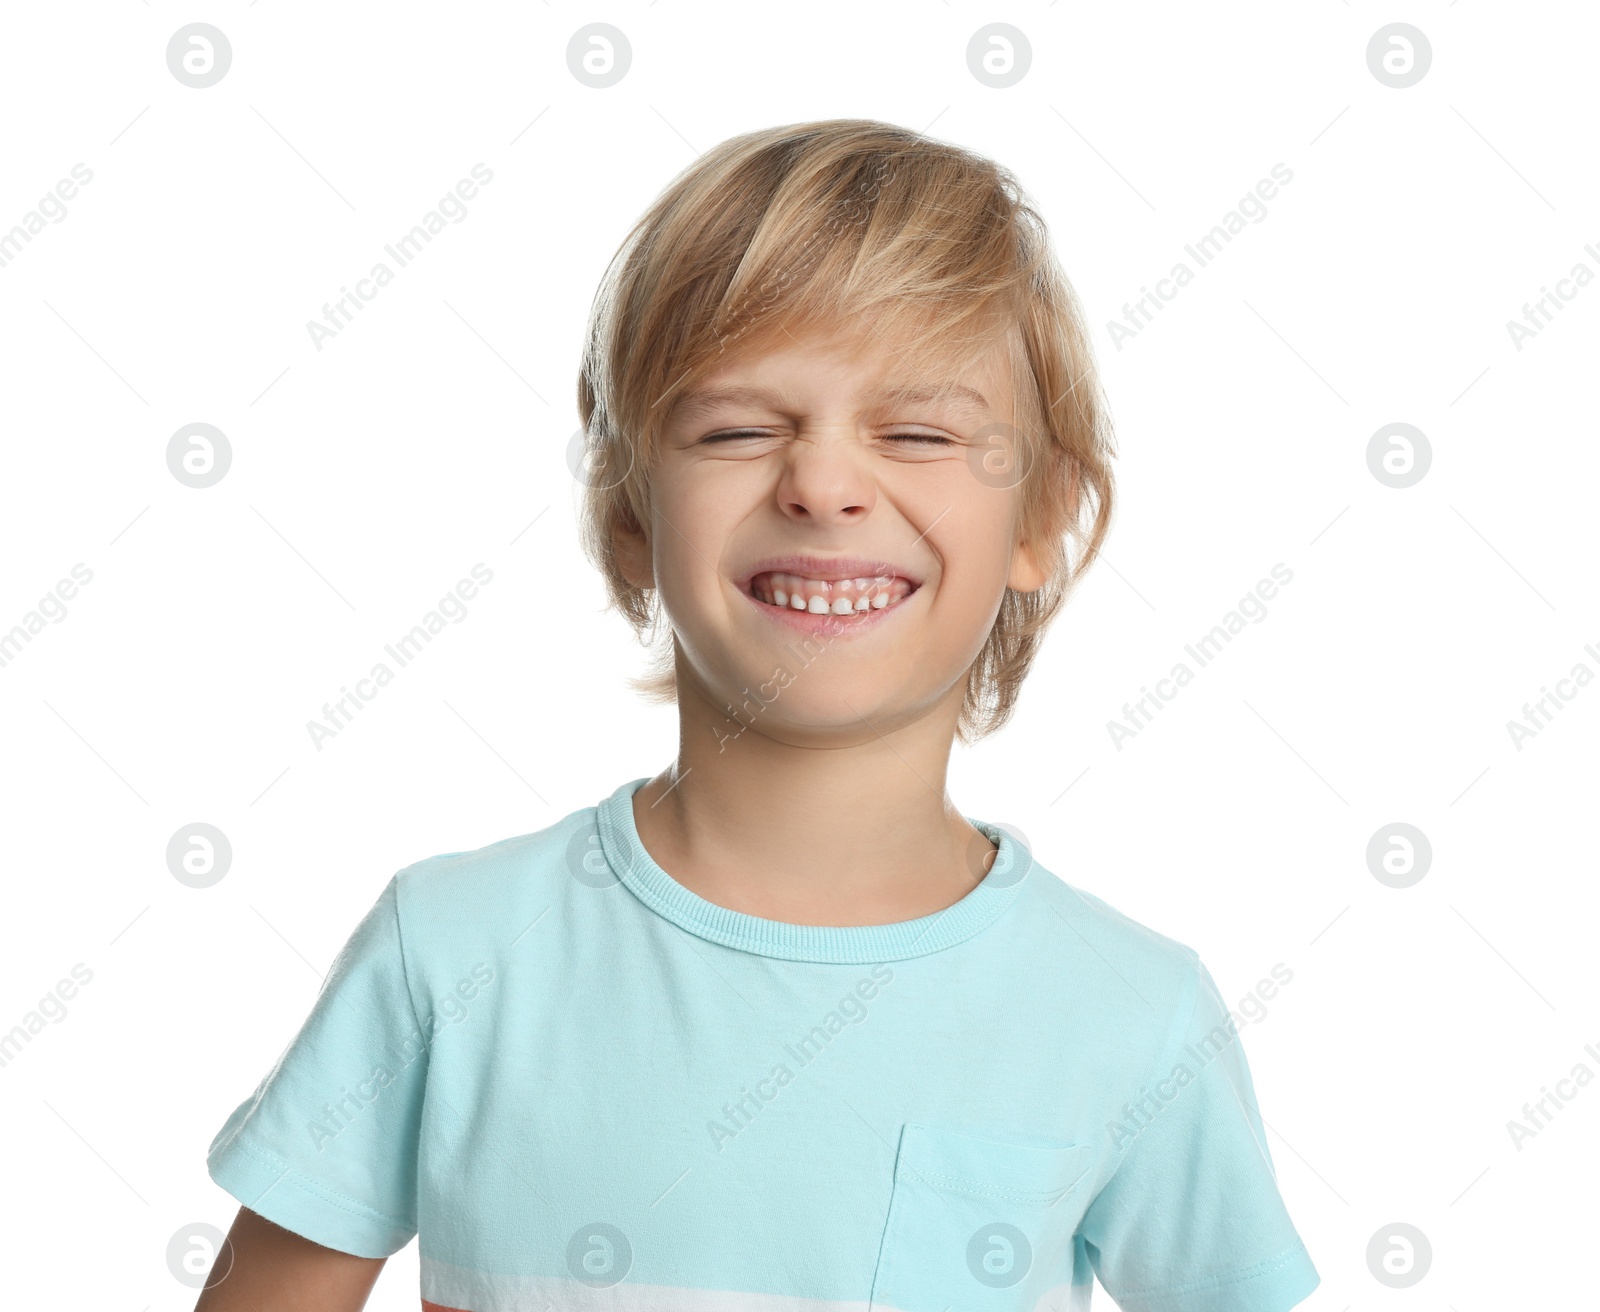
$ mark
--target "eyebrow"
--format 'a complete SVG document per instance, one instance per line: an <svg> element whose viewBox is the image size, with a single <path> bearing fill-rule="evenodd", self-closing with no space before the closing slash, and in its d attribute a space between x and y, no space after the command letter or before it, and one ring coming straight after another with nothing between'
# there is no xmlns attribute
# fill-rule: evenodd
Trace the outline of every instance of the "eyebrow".
<svg viewBox="0 0 1600 1312"><path fill-rule="evenodd" d="M751 386L729 386L694 390L683 394L671 408L671 418L675 421L690 421L701 418L723 406L765 406L774 410L793 408L796 403L791 395L774 389ZM877 389L867 407L869 411L900 405L943 403L974 418L987 417L990 413L988 400L977 389L961 384L907 384Z"/></svg>

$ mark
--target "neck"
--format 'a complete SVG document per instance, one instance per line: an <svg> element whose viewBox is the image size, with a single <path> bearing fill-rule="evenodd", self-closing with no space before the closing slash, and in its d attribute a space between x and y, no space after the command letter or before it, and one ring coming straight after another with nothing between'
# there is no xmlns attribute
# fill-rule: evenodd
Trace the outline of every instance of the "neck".
<svg viewBox="0 0 1600 1312"><path fill-rule="evenodd" d="M640 839L651 856L675 880L708 901L744 913L798 924L853 925L890 923L936 913L964 897L982 878L993 847L954 807L945 792L946 772L963 688L959 685L939 703L899 725L868 725L807 740L774 722L762 724L763 709L753 702L731 719L679 665L680 746L677 761L638 790L632 804Z"/></svg>

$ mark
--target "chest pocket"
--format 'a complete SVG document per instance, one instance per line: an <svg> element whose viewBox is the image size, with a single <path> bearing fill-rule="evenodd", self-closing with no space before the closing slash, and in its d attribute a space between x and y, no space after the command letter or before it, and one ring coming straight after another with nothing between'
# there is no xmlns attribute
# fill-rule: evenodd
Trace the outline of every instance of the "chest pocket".
<svg viewBox="0 0 1600 1312"><path fill-rule="evenodd" d="M1077 1197L1078 1186L1095 1160L1088 1144L1019 1138L985 1130L911 1124L902 1127L889 1211L872 1288L873 1312L1032 1312L1041 1296L1070 1278L1072 1238L1086 1201Z"/></svg>

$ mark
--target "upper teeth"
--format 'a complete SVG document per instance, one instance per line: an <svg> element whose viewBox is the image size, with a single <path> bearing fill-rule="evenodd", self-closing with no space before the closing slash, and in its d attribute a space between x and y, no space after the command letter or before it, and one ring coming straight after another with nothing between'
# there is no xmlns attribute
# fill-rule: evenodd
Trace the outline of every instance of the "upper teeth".
<svg viewBox="0 0 1600 1312"><path fill-rule="evenodd" d="M901 600L914 589L909 581L897 576L882 576L835 580L822 580L784 572L764 572L751 579L751 591L759 599L775 605L816 614L847 615L869 609L881 609Z"/></svg>

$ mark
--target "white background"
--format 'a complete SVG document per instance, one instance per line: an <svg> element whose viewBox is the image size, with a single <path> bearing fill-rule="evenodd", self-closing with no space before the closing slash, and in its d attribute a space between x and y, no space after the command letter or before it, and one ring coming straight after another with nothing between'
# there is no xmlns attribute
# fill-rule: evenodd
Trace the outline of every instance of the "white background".
<svg viewBox="0 0 1600 1312"><path fill-rule="evenodd" d="M878 117L976 148L1010 167L1041 206L1090 318L1117 427L1119 512L1105 551L1051 633L1010 728L955 757L949 791L965 813L1015 825L1053 872L1200 952L1231 1001L1282 962L1294 978L1244 1036L1285 1198L1323 1279L1307 1310L1591 1306L1600 1082L1517 1151L1506 1122L1600 1045L1594 804L1600 685L1589 684L1519 752L1505 726L1580 661L1599 674L1593 392L1600 287L1587 287L1519 351L1505 326L1600 243L1594 10L1569 5L956 3L338 6L146 3L9 6L0 48L0 233L82 162L94 179L1 270L0 632L19 622L80 561L94 579L0 671L5 867L0 1033L81 962L94 978L0 1073L10 1304L181 1310L196 1297L167 1272L168 1239L197 1220L227 1228L237 1205L205 1176L206 1145L298 1028L336 951L396 868L541 828L671 759L677 722L626 690L643 657L577 549L569 441L581 329L600 272L640 210L697 153L739 131L821 117ZM305 728L478 561L495 576L454 624L320 752ZM316 350L305 326L480 161L494 180L338 337ZM1249 628L1120 751L1105 727L1280 561L1295 575ZM1106 325L1279 162L1294 181L1135 338L1116 347ZM195 820L227 834L234 861L214 888L185 888L166 869L168 839ZM619 26L633 49L628 76L598 91L567 71L568 38L594 20ZM234 54L222 81L197 91L167 71L168 38L195 20L222 28ZM223 429L233 454L227 477L199 491L168 474L167 441L195 421ZM1394 421L1421 427L1433 449L1427 476L1399 491L1368 472L1368 438ZM1394 90L1367 69L1368 38L1397 20L1427 33L1433 63L1420 83ZM1368 871L1367 841L1394 820L1428 835L1433 865L1414 887L1387 888ZM987 88L967 70L968 39L996 20L1026 33L1032 68L1010 89ZM1394 1291L1369 1273L1368 1240L1394 1221L1421 1227L1433 1264L1419 1285ZM370 1307L416 1307L415 1244L389 1262Z"/></svg>

